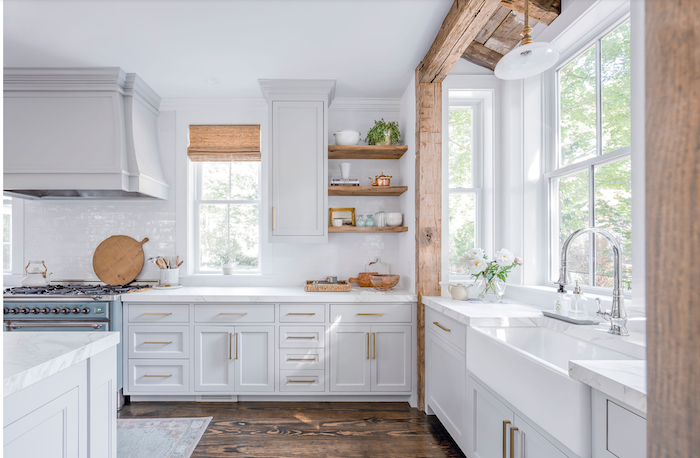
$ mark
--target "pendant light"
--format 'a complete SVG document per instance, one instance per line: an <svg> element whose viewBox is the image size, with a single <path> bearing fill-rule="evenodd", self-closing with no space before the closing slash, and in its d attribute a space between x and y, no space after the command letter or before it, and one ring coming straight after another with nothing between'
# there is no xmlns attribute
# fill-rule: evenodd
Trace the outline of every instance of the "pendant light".
<svg viewBox="0 0 700 458"><path fill-rule="evenodd" d="M550 43L542 42L533 43L530 34L533 29L529 25L529 0L525 0L525 25L521 34L523 37L520 46L512 50L499 61L495 69L495 76L501 79L508 80L524 79L538 74L552 67L558 60L560 55L558 49Z"/></svg>

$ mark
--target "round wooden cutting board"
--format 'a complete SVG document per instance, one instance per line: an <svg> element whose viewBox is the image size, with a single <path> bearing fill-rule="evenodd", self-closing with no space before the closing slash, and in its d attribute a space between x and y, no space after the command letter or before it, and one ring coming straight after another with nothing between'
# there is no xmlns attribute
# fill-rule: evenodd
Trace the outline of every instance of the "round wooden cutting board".
<svg viewBox="0 0 700 458"><path fill-rule="evenodd" d="M141 271L144 265L144 254L142 249L142 245L149 240L145 237L140 243L128 236L119 235L110 237L102 242L97 248L93 257L93 268L96 274L101 281L109 285L125 285L133 281Z"/></svg>

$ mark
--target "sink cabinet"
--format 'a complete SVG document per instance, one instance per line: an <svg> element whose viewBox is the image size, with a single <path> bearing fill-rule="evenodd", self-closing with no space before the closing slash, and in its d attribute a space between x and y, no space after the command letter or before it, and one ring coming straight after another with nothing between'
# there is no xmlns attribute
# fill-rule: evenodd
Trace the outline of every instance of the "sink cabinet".
<svg viewBox="0 0 700 458"><path fill-rule="evenodd" d="M592 390L593 444L593 458L646 458L646 414L613 398L597 390Z"/></svg>
<svg viewBox="0 0 700 458"><path fill-rule="evenodd" d="M467 442L467 455L476 458L500 458L506 456L516 456L522 458L567 458L567 454L563 452L550 442L532 426L482 386L473 378L469 376L468 387L470 402L469 416L467 427L470 432Z"/></svg>

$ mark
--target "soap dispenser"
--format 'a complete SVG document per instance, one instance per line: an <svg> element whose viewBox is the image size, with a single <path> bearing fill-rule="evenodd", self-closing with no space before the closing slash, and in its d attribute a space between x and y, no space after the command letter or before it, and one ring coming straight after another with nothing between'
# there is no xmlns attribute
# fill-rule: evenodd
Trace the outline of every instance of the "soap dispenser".
<svg viewBox="0 0 700 458"><path fill-rule="evenodd" d="M587 315L586 306L586 300L583 295L581 288L576 281L576 285L573 292L573 296L571 300L569 313L569 317L576 319L585 319Z"/></svg>
<svg viewBox="0 0 700 458"><path fill-rule="evenodd" d="M566 292L563 285L560 285L557 294L555 302L555 313L566 316L568 312L569 308L570 299Z"/></svg>

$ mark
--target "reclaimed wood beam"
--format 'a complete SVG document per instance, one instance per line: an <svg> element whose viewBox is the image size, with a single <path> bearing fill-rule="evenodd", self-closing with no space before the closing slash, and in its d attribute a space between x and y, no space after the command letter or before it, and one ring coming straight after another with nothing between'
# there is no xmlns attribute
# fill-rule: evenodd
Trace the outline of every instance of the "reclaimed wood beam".
<svg viewBox="0 0 700 458"><path fill-rule="evenodd" d="M530 0L529 13L530 19L548 25L552 23L561 13L561 0ZM525 10L524 0L501 0L500 4L505 7L510 9L524 16Z"/></svg>
<svg viewBox="0 0 700 458"><path fill-rule="evenodd" d="M646 0L644 42L646 109L645 151L632 149L634 157L645 156L646 176L646 232L645 237L646 253L647 377L648 408L647 413L647 454L648 458L696 457L700 449L700 293L700 171L700 78L700 54L696 41L687 39L700 31L700 3L696 0ZM689 259L679 268L679 259Z"/></svg>
<svg viewBox="0 0 700 458"><path fill-rule="evenodd" d="M473 41L462 56L466 60L475 64L489 69L493 71L503 55L486 47L478 42Z"/></svg>
<svg viewBox="0 0 700 458"><path fill-rule="evenodd" d="M416 83L441 83L481 30L500 6L500 0L455 0L438 33L431 47L423 60L418 66L416 76Z"/></svg>

